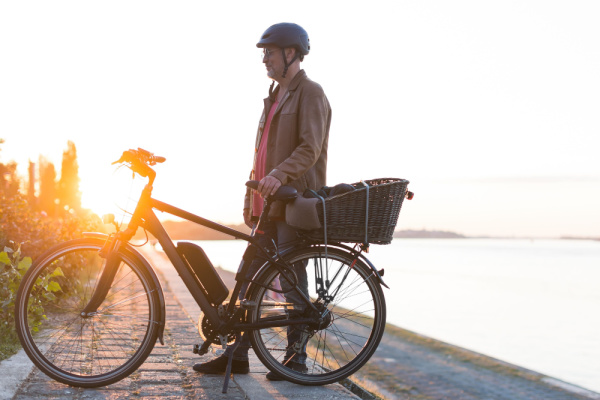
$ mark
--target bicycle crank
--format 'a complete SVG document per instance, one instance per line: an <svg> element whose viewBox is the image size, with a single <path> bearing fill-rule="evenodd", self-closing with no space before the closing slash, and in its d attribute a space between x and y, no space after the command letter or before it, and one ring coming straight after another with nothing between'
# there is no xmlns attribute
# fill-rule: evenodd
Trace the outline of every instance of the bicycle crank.
<svg viewBox="0 0 600 400"><path fill-rule="evenodd" d="M202 339L206 342L210 342L210 344L217 344L223 346L225 346L234 342L236 338L236 331L230 331L227 335L219 334L215 331L213 326L209 320L205 315L201 315L201 316L198 322L198 327L199 333Z"/></svg>

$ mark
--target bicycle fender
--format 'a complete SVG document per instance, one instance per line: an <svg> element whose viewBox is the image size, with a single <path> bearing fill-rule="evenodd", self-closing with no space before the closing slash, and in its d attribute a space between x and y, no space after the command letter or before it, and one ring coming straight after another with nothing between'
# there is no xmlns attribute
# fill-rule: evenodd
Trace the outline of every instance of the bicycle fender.
<svg viewBox="0 0 600 400"><path fill-rule="evenodd" d="M336 243L328 243L328 247L332 247L346 252L350 255L359 259L370 269L377 278L380 284L388 289L390 289L388 285L384 282L381 276L373 264L361 253L359 254L351 248L342 244ZM253 281L260 281L263 273L267 270L270 264L267 260L257 271L254 275L246 293L247 293L246 297L248 298L248 294L251 293L255 286L261 286L257 284ZM291 249L282 253L278 259L292 253L298 249L291 248Z"/></svg>
<svg viewBox="0 0 600 400"><path fill-rule="evenodd" d="M164 332L166 313L164 295L160 281L150 263L132 246L128 243L122 245L122 251L126 251L132 254L139 262L145 266L149 273L153 282L158 289L159 309L159 317L158 315L159 324L158 337L161 345L164 345ZM97 232L84 232L83 237L95 238L105 240L110 236L106 234Z"/></svg>

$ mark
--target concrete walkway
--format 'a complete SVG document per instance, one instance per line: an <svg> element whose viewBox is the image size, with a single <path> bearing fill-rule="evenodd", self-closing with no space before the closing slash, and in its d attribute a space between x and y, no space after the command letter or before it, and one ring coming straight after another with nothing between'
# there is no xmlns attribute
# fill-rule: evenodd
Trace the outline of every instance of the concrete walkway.
<svg viewBox="0 0 600 400"><path fill-rule="evenodd" d="M156 269L162 282L166 302L167 322L165 330L165 347L157 343L151 354L142 366L131 376L121 381L103 388L91 389L75 388L53 381L34 367L22 350L16 355L0 363L0 400L49 399L162 399L247 399L251 400L274 399L359 399L340 384L315 387L307 387L285 382L271 382L264 377L268 371L251 351L250 374L232 376L227 394L222 393L224 375L207 375L198 373L192 370L192 365L198 362L209 360L215 355L210 353L202 357L192 354L192 346L201 341L196 325L200 314L200 310L175 270L162 253L157 252L151 248L142 248L142 252ZM225 274L225 280L232 279L232 274Z"/></svg>
<svg viewBox="0 0 600 400"><path fill-rule="evenodd" d="M135 399L144 398L179 399L357 399L358 397L339 384L316 387L308 387L285 382L270 382L264 377L267 370L251 351L251 372L247 375L233 375L227 394L221 394L223 376L196 373L190 368L194 363L210 359L215 355L199 357L191 352L192 345L200 341L196 326L201 311L164 255L147 245L140 250L156 269L162 281L167 305L167 323L165 331L165 347L157 343L152 353L138 371L122 381L104 388L92 389L74 388L52 381L33 367L23 351L0 364L0 399ZM353 378L382 398L426 400L471 400L494 399L519 400L600 400L600 395L540 374L394 327L389 326L379 348L370 361ZM222 271L227 285L232 287L233 274ZM367 392L362 392L363 398L368 398Z"/></svg>

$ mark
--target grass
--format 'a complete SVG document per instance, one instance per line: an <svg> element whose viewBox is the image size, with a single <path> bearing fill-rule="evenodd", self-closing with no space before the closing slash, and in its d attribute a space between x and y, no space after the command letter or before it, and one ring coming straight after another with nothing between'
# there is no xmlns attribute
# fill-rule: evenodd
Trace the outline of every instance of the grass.
<svg viewBox="0 0 600 400"><path fill-rule="evenodd" d="M423 400L428 398L419 394L413 387L404 383L401 376L396 375L386 370L371 363L367 362L361 369L347 379L357 386L362 390L363 394L361 395L357 393L361 398L366 400L375 399L377 400L391 397L408 398L415 400Z"/></svg>
<svg viewBox="0 0 600 400"><path fill-rule="evenodd" d="M528 380L535 381L539 380L540 376L533 372L523 369L493 358L462 348L445 343L395 326L390 324L386 324L385 335L392 335L411 343L417 344L428 348L433 351L441 353L456 360L473 364L501 374L520 377Z"/></svg>
<svg viewBox="0 0 600 400"><path fill-rule="evenodd" d="M0 328L0 361L6 359L15 354L20 350L21 346L19 340L15 331L11 329Z"/></svg>
<svg viewBox="0 0 600 400"><path fill-rule="evenodd" d="M443 354L448 357L464 363L468 363L505 375L518 377L533 381L539 380L539 375L478 353L442 342L387 323L382 341L393 338L425 347L431 351ZM368 393L368 396L360 396L364 399L377 399L386 398L391 395L403 398L408 397L415 400L427 398L422 396L412 387L403 383L401 378L372 363L367 362L361 369L348 379Z"/></svg>

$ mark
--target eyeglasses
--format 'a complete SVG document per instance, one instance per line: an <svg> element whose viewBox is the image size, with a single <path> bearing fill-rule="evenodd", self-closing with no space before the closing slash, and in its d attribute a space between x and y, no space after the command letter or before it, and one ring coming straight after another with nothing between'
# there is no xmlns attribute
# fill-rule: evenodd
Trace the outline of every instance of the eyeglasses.
<svg viewBox="0 0 600 400"><path fill-rule="evenodd" d="M271 49L264 48L262 52L260 53L261 59L262 60L265 58L269 58L279 49L275 49L269 50Z"/></svg>

